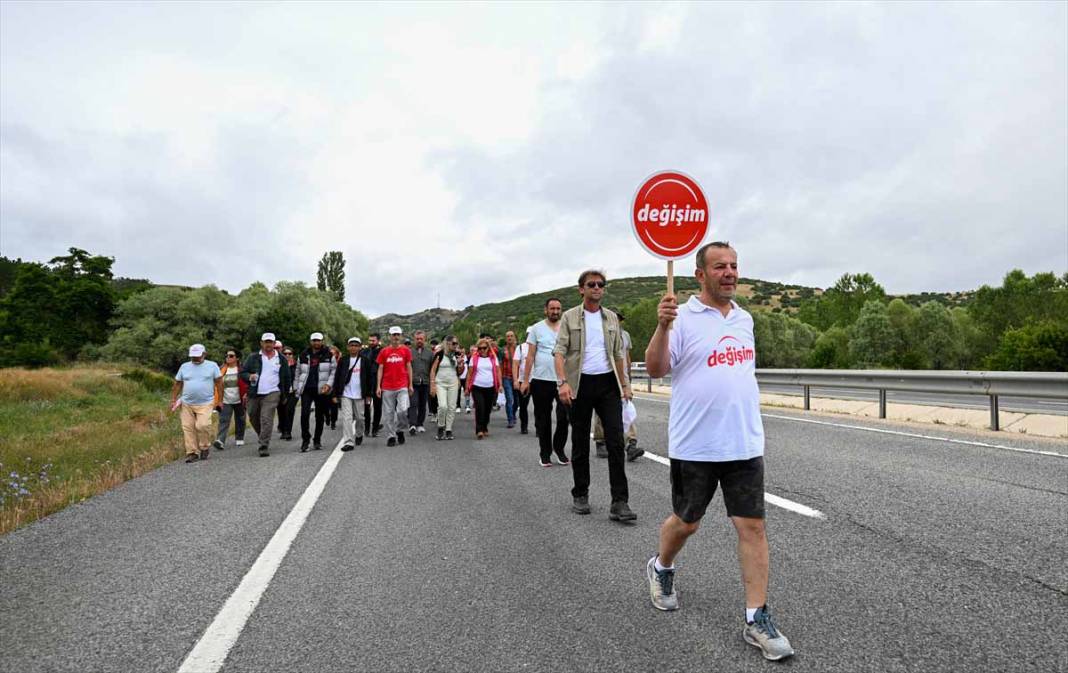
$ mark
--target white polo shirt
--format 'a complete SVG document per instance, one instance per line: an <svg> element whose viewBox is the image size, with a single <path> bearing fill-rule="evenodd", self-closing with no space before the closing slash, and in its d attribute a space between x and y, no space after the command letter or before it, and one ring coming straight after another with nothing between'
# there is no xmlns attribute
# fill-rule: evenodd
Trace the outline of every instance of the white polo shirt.
<svg viewBox="0 0 1068 673"><path fill-rule="evenodd" d="M260 396L266 395L273 392L279 392L280 388L280 369L282 356L277 350L273 351L273 358L268 358L261 349L260 355L262 364L260 374L257 383L257 389L256 394Z"/></svg>
<svg viewBox="0 0 1068 673"><path fill-rule="evenodd" d="M717 309L705 305L695 296L691 296L687 303L680 307L669 338L672 379L668 435L669 457L683 460L717 462L750 459L764 454L764 434L760 412L759 391L755 375L756 358L752 316L732 301L727 317Z"/></svg>

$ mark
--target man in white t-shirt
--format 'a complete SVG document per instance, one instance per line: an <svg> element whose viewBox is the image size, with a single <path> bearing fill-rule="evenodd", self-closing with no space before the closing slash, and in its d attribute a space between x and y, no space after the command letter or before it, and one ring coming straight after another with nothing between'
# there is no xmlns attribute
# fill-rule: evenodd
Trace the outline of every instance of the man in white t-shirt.
<svg viewBox="0 0 1068 673"><path fill-rule="evenodd" d="M513 417L519 420L521 434L528 434L529 416L529 402L530 398L529 389L524 393L522 383L524 366L530 351L530 346L525 337L523 342L519 343L516 348L511 365L515 387L513 405ZM530 327L527 331L529 337Z"/></svg>
<svg viewBox="0 0 1068 673"><path fill-rule="evenodd" d="M554 452L560 465L570 464L564 449L568 440L569 408L559 399L553 352L559 332L562 312L562 301L555 297L549 297L544 304L545 320L536 323L528 328L526 341L528 348L527 358L522 367L520 379L520 390L523 395L529 395L533 399L535 428L539 446L539 459L541 467L552 467L551 457ZM556 424L554 432L552 422L554 405L556 410Z"/></svg>
<svg viewBox="0 0 1068 673"><path fill-rule="evenodd" d="M668 435L673 513L661 525L658 555L648 560L646 571L652 604L660 610L678 610L678 598L674 586L674 560L689 537L695 533L718 484L722 489L725 506L738 534L738 552L746 600L744 640L761 649L766 659L779 660L795 654L789 642L773 623L767 604L769 556L764 521L764 439L755 369L756 358L752 316L733 301L738 281L737 252L726 243L716 242L703 246L697 253L695 276L702 291L680 308L673 294L665 295L658 307L658 325L644 354L649 377L658 378L672 374Z"/></svg>

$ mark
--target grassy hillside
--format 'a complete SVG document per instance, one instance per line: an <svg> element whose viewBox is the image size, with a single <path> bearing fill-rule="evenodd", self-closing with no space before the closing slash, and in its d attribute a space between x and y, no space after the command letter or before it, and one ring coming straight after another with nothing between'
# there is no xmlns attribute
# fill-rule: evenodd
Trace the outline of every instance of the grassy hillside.
<svg viewBox="0 0 1068 673"><path fill-rule="evenodd" d="M0 369L0 500L0 535L121 483L181 456L181 433L177 414L168 413L169 376L145 370L96 365L76 368L26 370L14 368Z"/></svg>

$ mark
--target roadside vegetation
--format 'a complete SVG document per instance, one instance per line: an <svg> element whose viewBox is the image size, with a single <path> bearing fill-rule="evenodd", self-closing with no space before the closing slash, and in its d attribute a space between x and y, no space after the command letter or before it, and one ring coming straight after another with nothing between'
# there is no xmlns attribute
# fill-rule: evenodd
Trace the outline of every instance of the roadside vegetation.
<svg viewBox="0 0 1068 673"><path fill-rule="evenodd" d="M0 369L0 535L102 492L181 456L181 432L178 416L168 412L169 377L147 369L104 365L88 365L63 368Z"/></svg>

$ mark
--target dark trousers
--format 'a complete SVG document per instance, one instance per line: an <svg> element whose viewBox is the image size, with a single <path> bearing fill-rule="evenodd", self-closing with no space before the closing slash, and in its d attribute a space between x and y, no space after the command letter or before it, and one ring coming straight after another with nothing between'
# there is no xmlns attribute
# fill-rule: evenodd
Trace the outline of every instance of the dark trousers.
<svg viewBox="0 0 1068 673"><path fill-rule="evenodd" d="M472 386L471 393L475 408L475 428L476 432L487 432L491 412L497 396L495 388L489 387Z"/></svg>
<svg viewBox="0 0 1068 673"><path fill-rule="evenodd" d="M364 398L365 404L364 424L365 426L365 435L369 436L373 433L377 433L381 427L382 407L382 399L376 395L372 395Z"/></svg>
<svg viewBox="0 0 1068 673"><path fill-rule="evenodd" d="M307 441L313 438L309 430L309 419L313 405L315 410L315 427L314 440L317 444L321 439L324 425L332 403L329 396L322 395L315 391L306 390L301 396L301 426L302 440Z"/></svg>
<svg viewBox="0 0 1068 673"><path fill-rule="evenodd" d="M328 406L327 421L332 427L336 425L339 413L339 404L334 402L332 397L328 397L327 402Z"/></svg>
<svg viewBox="0 0 1068 673"><path fill-rule="evenodd" d="M529 418L528 411L529 402L531 396L529 392L525 395L520 392L517 386L514 391L513 402L513 418L518 417L522 431L527 431Z"/></svg>
<svg viewBox="0 0 1068 673"><path fill-rule="evenodd" d="M427 406L430 399L429 391L431 387L427 384L413 384L413 393L408 412L409 425L420 426L424 426L427 412Z"/></svg>
<svg viewBox="0 0 1068 673"><path fill-rule="evenodd" d="M572 441L571 463L573 471L574 485L572 492L573 497L588 496L590 481L589 454L592 415L595 411L602 421L608 453L609 479L612 502L628 501L629 495L625 467L621 398L615 374L609 373L598 375L581 375L578 395L571 403Z"/></svg>
<svg viewBox="0 0 1068 673"><path fill-rule="evenodd" d="M287 436L292 435L292 430L298 398L294 393L287 393L283 397L278 407L278 429L280 434Z"/></svg>
<svg viewBox="0 0 1068 673"><path fill-rule="evenodd" d="M428 406L429 414L437 416L436 415L438 412L438 401L436 395L430 395L428 401Z"/></svg>
<svg viewBox="0 0 1068 673"><path fill-rule="evenodd" d="M530 383L531 396L534 404L535 430L539 443L540 455L543 462L548 462L553 452L562 458L566 457L564 450L567 442L569 422L569 410L558 398L556 382L533 379ZM556 428L554 433L552 427L552 414L554 403L556 408Z"/></svg>

